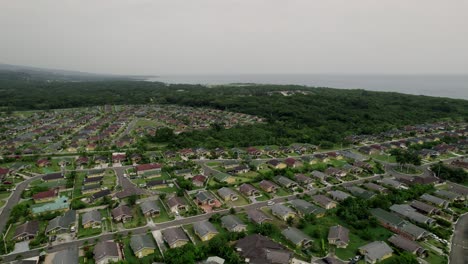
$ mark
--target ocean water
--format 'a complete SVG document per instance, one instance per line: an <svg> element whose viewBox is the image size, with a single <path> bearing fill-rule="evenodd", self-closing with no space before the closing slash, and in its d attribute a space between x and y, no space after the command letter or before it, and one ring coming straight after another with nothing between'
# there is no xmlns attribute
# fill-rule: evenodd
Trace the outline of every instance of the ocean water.
<svg viewBox="0 0 468 264"><path fill-rule="evenodd" d="M148 81L158 81L168 83L202 84L209 85L237 83L279 84L292 84L319 87L323 87L347 89L362 89L376 91L384 91L395 92L418 95L423 95L441 97L445 97L468 100L468 75L345 75L323 74L243 74L239 75L164 75L148 79Z"/></svg>

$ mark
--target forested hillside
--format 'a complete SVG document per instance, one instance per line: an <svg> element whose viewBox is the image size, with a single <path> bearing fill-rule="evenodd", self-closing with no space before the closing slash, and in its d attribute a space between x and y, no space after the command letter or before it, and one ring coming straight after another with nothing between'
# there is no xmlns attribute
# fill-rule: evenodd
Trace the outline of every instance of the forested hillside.
<svg viewBox="0 0 468 264"><path fill-rule="evenodd" d="M353 133L374 133L409 124L418 124L448 118L460 120L468 120L468 101L451 99L358 90L345 90L322 88L310 88L299 86L257 85L227 86L210 88L198 85L169 85L161 83L130 81L74 82L55 82L25 81L20 78L11 78L0 75L0 109L6 112L15 110L48 109L113 104L144 104L159 103L209 107L251 114L266 117L268 123L230 129L226 130L217 126L210 130L190 132L166 139L174 147L201 146L211 147L222 146L238 146L276 144L284 145L294 142L300 142L327 145L341 142L344 136ZM275 91L287 91L304 91L308 94L296 93L287 97Z"/></svg>

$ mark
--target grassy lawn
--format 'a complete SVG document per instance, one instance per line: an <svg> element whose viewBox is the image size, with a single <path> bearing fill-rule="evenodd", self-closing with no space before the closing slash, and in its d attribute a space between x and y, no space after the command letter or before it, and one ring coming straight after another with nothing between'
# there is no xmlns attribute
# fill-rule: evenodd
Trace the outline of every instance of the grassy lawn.
<svg viewBox="0 0 468 264"><path fill-rule="evenodd" d="M426 248L428 252L428 257L423 260L427 261L428 263L435 264L445 264L448 262L446 258L442 256L441 256L437 253L431 249L427 247Z"/></svg>
<svg viewBox="0 0 468 264"><path fill-rule="evenodd" d="M326 180L328 182L331 184L338 184L341 182L335 178L331 177L327 177Z"/></svg>
<svg viewBox="0 0 468 264"><path fill-rule="evenodd" d="M218 166L222 163L218 162L207 162L206 165L211 167Z"/></svg>
<svg viewBox="0 0 468 264"><path fill-rule="evenodd" d="M149 264L153 263L153 260L155 256L161 256L155 242L154 241L155 248L156 246L154 253L142 258L139 258L135 256L133 251L130 246L130 237L127 237L123 239L124 248L123 246L123 252L125 256L125 262L128 263L134 263Z"/></svg>
<svg viewBox="0 0 468 264"><path fill-rule="evenodd" d="M79 217L79 222L78 227L79 225L77 236L78 234L78 238L89 237L97 235L101 233L102 231L102 227L100 228L84 228L82 225L82 214L80 214Z"/></svg>
<svg viewBox="0 0 468 264"><path fill-rule="evenodd" d="M373 154L371 155L370 156L370 157L377 160L382 161L393 163L396 163L396 157L394 156L390 156L383 154Z"/></svg>
<svg viewBox="0 0 468 264"><path fill-rule="evenodd" d="M0 208L4 206L6 203L6 201L4 200L0 200Z"/></svg>
<svg viewBox="0 0 468 264"><path fill-rule="evenodd" d="M335 167L340 168L346 164L348 162L345 160L341 160L333 159L329 161L329 164L331 164Z"/></svg>
<svg viewBox="0 0 468 264"><path fill-rule="evenodd" d="M107 170L105 174L104 175L103 182L102 186L110 189L115 186L116 182L116 176L113 170Z"/></svg>
<svg viewBox="0 0 468 264"><path fill-rule="evenodd" d="M1 192L0 195L0 199L5 199L9 197L10 196L10 192Z"/></svg>
<svg viewBox="0 0 468 264"><path fill-rule="evenodd" d="M190 225L184 225L183 228L187 231L188 235L194 240L192 241L195 245L196 244L202 243L202 242L196 234L195 235L194 229L192 224L188 224Z"/></svg>
<svg viewBox="0 0 468 264"><path fill-rule="evenodd" d="M146 180L142 178L139 178L135 179L131 179L131 182L138 186L141 184L146 184Z"/></svg>
<svg viewBox="0 0 468 264"><path fill-rule="evenodd" d="M66 180L64 179L60 180L58 180L47 182L43 182L39 184L37 185L41 187L53 188L63 186L65 186L66 182Z"/></svg>
<svg viewBox="0 0 468 264"><path fill-rule="evenodd" d="M78 172L76 175L75 181L74 184L74 193L73 197L79 197L81 194L81 188L83 183L84 177L85 179L86 174L82 172Z"/></svg>
<svg viewBox="0 0 468 264"><path fill-rule="evenodd" d="M123 226L128 229L129 228L133 228L142 226L146 224L146 220L138 206L135 206L132 208L132 212L133 218L125 223L123 223Z"/></svg>
<svg viewBox="0 0 468 264"><path fill-rule="evenodd" d="M291 193L287 191L283 188L279 188L276 193L277 196L286 196L291 194Z"/></svg>
<svg viewBox="0 0 468 264"><path fill-rule="evenodd" d="M259 201L266 201L270 199L270 198L262 193L262 196L258 197L256 197L256 200Z"/></svg>
<svg viewBox="0 0 468 264"><path fill-rule="evenodd" d="M398 166L397 166L393 169L397 172L399 172L405 174L413 174L418 175L423 173L423 171L421 170L410 167L405 167L401 168Z"/></svg>
<svg viewBox="0 0 468 264"><path fill-rule="evenodd" d="M240 184L245 183L252 182L253 178L247 177L241 177L235 176L235 184Z"/></svg>
<svg viewBox="0 0 468 264"><path fill-rule="evenodd" d="M153 220L153 222L158 223L165 222L169 221L173 219L168 213L165 208L161 203L162 202L158 200L157 203L161 210L160 215L152 218Z"/></svg>
<svg viewBox="0 0 468 264"><path fill-rule="evenodd" d="M239 174L238 175L239 177L254 178L259 175L258 174L258 173L254 171L248 171L250 172Z"/></svg>
<svg viewBox="0 0 468 264"><path fill-rule="evenodd" d="M42 180L40 179L38 179L33 181L28 185L31 186L36 186L42 183Z"/></svg>
<svg viewBox="0 0 468 264"><path fill-rule="evenodd" d="M176 189L178 188L174 186L172 187L168 187L155 189L158 191L168 193L176 193L178 189Z"/></svg>
<svg viewBox="0 0 468 264"><path fill-rule="evenodd" d="M349 174L347 176L340 178L345 181L350 181L355 180L358 178L353 175Z"/></svg>
<svg viewBox="0 0 468 264"><path fill-rule="evenodd" d="M249 204L249 201L241 195L238 195L238 199L235 201L231 201L227 202L228 205L239 206L245 205Z"/></svg>

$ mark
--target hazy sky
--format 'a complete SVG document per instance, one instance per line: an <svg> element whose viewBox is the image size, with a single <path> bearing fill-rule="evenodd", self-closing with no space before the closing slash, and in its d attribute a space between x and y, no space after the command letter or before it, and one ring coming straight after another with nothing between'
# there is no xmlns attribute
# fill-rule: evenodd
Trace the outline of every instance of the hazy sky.
<svg viewBox="0 0 468 264"><path fill-rule="evenodd" d="M104 73L130 74L297 73L440 73L451 74L468 73L468 0L460 0L253 0L129 0L125 1L119 0L0 0L0 63L16 64Z"/></svg>

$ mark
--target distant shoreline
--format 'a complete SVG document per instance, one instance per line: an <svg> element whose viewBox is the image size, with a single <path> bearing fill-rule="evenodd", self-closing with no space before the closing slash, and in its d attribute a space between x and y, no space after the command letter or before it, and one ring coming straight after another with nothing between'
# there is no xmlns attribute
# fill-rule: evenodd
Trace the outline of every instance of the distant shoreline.
<svg viewBox="0 0 468 264"><path fill-rule="evenodd" d="M395 92L409 94L451 98L468 100L468 75L372 75L317 74L241 74L237 75L162 75L149 78L145 81L155 81L169 83L200 84L205 85L246 84L265 84L288 85L300 85L318 87L326 87L342 89L361 89L375 91Z"/></svg>

